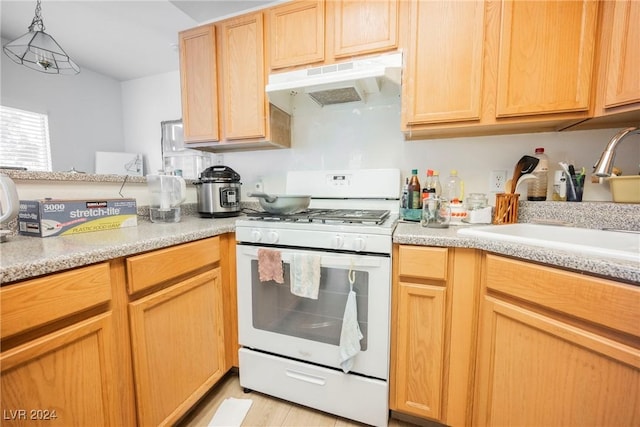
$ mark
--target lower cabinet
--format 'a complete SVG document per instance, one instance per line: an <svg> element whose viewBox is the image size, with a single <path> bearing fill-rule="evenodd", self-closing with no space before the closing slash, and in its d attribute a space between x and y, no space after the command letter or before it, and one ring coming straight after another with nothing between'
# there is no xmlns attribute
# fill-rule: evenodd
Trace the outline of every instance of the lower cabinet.
<svg viewBox="0 0 640 427"><path fill-rule="evenodd" d="M130 294L129 310L134 378L136 395L138 422L141 426L172 425L183 416L226 372L224 336L223 297L220 238L214 237L147 253L127 258L128 287Z"/></svg>
<svg viewBox="0 0 640 427"><path fill-rule="evenodd" d="M392 306L391 381L390 408L398 413L436 421L451 426L637 426L640 422L640 286L587 275L476 250L404 245L394 245Z"/></svg>
<svg viewBox="0 0 640 427"><path fill-rule="evenodd" d="M443 370L445 319L445 287L400 282L397 294L398 321L396 327L398 332L397 349L403 354L397 358L396 373L396 409L410 413L440 420L441 412Z"/></svg>
<svg viewBox="0 0 640 427"><path fill-rule="evenodd" d="M115 326L116 312L111 305L113 284L108 262L94 265L4 286L0 289L0 301L2 312L0 403L3 426L78 426L129 425L134 422L133 403L126 392L131 387L129 370L121 361L128 359L117 344L121 337Z"/></svg>
<svg viewBox="0 0 640 427"><path fill-rule="evenodd" d="M114 370L112 351L113 342L110 313L105 313L34 340L26 344L2 353L2 426L34 426L38 425L61 426L118 425L119 404L111 390L113 382L117 380Z"/></svg>
<svg viewBox="0 0 640 427"><path fill-rule="evenodd" d="M237 339L232 336L235 330L235 279L234 234L223 235L14 283L4 284L0 289L0 371L0 426L155 426L175 424L237 361Z"/></svg>
<svg viewBox="0 0 640 427"><path fill-rule="evenodd" d="M130 320L135 383L138 400L138 412L140 425L167 425L177 420L225 373L222 308L222 291L219 267L180 282L170 287L130 303Z"/></svg>
<svg viewBox="0 0 640 427"><path fill-rule="evenodd" d="M510 425L566 426L637 426L640 422L640 325L637 315L640 304L640 287L487 254L485 262L485 292L482 305L473 425L505 426Z"/></svg>
<svg viewBox="0 0 640 427"><path fill-rule="evenodd" d="M390 409L400 413L435 420L451 426L468 424L471 415L468 404L468 396L471 392L477 309L479 252L472 249L395 245L393 258L394 268L392 298L392 319Z"/></svg>

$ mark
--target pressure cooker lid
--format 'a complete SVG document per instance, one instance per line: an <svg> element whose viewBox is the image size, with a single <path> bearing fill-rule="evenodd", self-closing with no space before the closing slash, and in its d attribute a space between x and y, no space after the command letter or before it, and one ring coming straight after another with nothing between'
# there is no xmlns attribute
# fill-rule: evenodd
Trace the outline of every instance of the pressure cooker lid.
<svg viewBox="0 0 640 427"><path fill-rule="evenodd" d="M204 170L200 175L200 179L204 182L240 182L240 175L232 169L226 166L213 166Z"/></svg>

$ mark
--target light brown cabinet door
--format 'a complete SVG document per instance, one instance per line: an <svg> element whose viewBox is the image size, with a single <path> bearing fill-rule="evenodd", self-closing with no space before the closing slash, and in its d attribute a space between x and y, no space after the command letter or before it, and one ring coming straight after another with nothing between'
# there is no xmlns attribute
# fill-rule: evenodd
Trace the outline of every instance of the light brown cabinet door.
<svg viewBox="0 0 640 427"><path fill-rule="evenodd" d="M218 97L215 29L213 25L207 25L179 33L181 90L184 137L185 143L216 141L220 140L218 110Z"/></svg>
<svg viewBox="0 0 640 427"><path fill-rule="evenodd" d="M321 62L325 60L325 12L323 0L313 1L297 0L268 10L268 22L270 57L270 66L273 70L282 68Z"/></svg>
<svg viewBox="0 0 640 427"><path fill-rule="evenodd" d="M142 425L170 425L183 415L224 373L224 344L221 277L220 269L216 268L193 277L133 302L129 306L133 360L138 408L138 422Z"/></svg>
<svg viewBox="0 0 640 427"><path fill-rule="evenodd" d="M2 368L1 385L2 426L116 426L121 424L122 405L116 392L118 388L115 384L119 380L114 373L112 318L110 312L91 318L6 351L0 355L0 364Z"/></svg>
<svg viewBox="0 0 640 427"><path fill-rule="evenodd" d="M605 109L640 102L640 2L632 0L619 0L611 3L613 8L613 20L611 38L608 52L605 103Z"/></svg>
<svg viewBox="0 0 640 427"><path fill-rule="evenodd" d="M600 336L585 330L491 297L485 297L480 335L479 356L476 375L477 385L473 425L484 426L526 425L531 426L637 426L640 419L640 350Z"/></svg>
<svg viewBox="0 0 640 427"><path fill-rule="evenodd" d="M410 18L409 45L406 52L406 68L403 80L403 124L422 124L479 120L482 95L483 53L485 10L483 1L429 1L413 0L410 4Z"/></svg>
<svg viewBox="0 0 640 427"><path fill-rule="evenodd" d="M337 58L396 49L398 45L398 0L383 0L375 1L353 0L332 0L327 3L327 34L331 33L333 37L333 56Z"/></svg>
<svg viewBox="0 0 640 427"><path fill-rule="evenodd" d="M246 15L217 24L220 40L219 47L221 76L221 104L223 121L222 126L225 140L233 140L266 137L265 66L263 36L264 29L262 12Z"/></svg>
<svg viewBox="0 0 640 427"><path fill-rule="evenodd" d="M557 113L588 111L594 71L595 45L597 26L598 2L594 0L568 1L525 1L503 0L500 33L496 114L497 118Z"/></svg>
<svg viewBox="0 0 640 427"><path fill-rule="evenodd" d="M440 420L441 414L444 371L445 287L400 282L397 294L397 323L395 327L396 338L395 361L395 409L418 416Z"/></svg>

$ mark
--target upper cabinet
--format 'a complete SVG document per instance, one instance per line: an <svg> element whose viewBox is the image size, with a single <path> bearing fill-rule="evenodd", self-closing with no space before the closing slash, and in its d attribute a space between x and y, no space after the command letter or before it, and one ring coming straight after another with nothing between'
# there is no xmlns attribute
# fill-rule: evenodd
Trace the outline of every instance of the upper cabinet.
<svg viewBox="0 0 640 427"><path fill-rule="evenodd" d="M640 122L640 43L640 25L640 2L633 0L606 1L590 0L553 0L539 1L493 0L450 1L444 0L293 0L276 6L180 33L183 115L186 140L191 147L214 151L229 147L253 148L268 142L280 147L290 147L290 117L267 101L265 89L269 72L335 63L355 56L376 54L401 49L403 53L401 128L407 139L417 139L565 130L636 125Z"/></svg>
<svg viewBox="0 0 640 427"><path fill-rule="evenodd" d="M268 62L264 49L264 18L262 12L255 12L180 33L181 60L182 103L185 141L193 148L209 151L236 150L251 148L290 147L290 116L267 102L265 93L267 66Z"/></svg>
<svg viewBox="0 0 640 427"><path fill-rule="evenodd" d="M406 68L403 83L402 127L408 138L437 137L558 130L589 118L594 73L599 3L594 0L570 1L527 1L495 0L459 2L413 0L402 4L408 9L409 22L406 38Z"/></svg>
<svg viewBox="0 0 640 427"><path fill-rule="evenodd" d="M256 13L220 22L217 26L219 30L219 55L221 75L221 99L224 135L228 139L259 138L266 136L265 119L266 115L264 54L263 39L263 18L262 13Z"/></svg>
<svg viewBox="0 0 640 427"><path fill-rule="evenodd" d="M409 44L407 50L405 75L403 89L403 122L409 124L452 122L467 120L479 121L484 58L483 53L483 45L485 26L485 9L482 1L442 1L432 2L413 0L409 5Z"/></svg>
<svg viewBox="0 0 640 427"><path fill-rule="evenodd" d="M598 3L592 0L577 1L503 1L502 6L498 61L498 77L496 117L524 116L589 110L595 52Z"/></svg>
<svg viewBox="0 0 640 427"><path fill-rule="evenodd" d="M270 64L272 70L322 63L331 63L347 57L398 49L398 36L399 4L398 0L385 0L375 1L353 0L311 1L301 0L268 9L268 44L270 51Z"/></svg>
<svg viewBox="0 0 640 427"><path fill-rule="evenodd" d="M601 2L601 22L600 27L597 75L595 89L595 101L592 110L592 118L570 129L609 128L631 126L640 124L640 80L639 76L640 62L640 25L640 2L633 0L619 0Z"/></svg>
<svg viewBox="0 0 640 427"><path fill-rule="evenodd" d="M272 8L267 11L270 57L270 63L271 69L276 69L314 63L324 61L325 48L324 37L325 30L324 19L324 0L316 1L296 1Z"/></svg>
<svg viewBox="0 0 640 427"><path fill-rule="evenodd" d="M333 47L333 57L338 58L396 49L398 45L398 21L399 15L398 0L367 1L359 0L336 0L327 2L327 39L333 41L328 45Z"/></svg>
<svg viewBox="0 0 640 427"><path fill-rule="evenodd" d="M219 139L217 70L215 45L216 47L215 26L207 25L179 33L181 90L184 133L184 141L188 143L220 140Z"/></svg>
<svg viewBox="0 0 640 427"><path fill-rule="evenodd" d="M631 0L605 2L605 20L603 26L603 33L610 37L603 48L603 62L606 66L606 73L604 103L604 108L609 109L622 106L640 103L640 2Z"/></svg>

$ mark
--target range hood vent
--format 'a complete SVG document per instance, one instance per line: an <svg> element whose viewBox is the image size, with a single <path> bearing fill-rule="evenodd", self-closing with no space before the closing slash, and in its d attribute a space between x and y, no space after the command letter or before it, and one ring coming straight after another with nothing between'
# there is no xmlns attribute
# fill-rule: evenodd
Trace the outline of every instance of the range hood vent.
<svg viewBox="0 0 640 427"><path fill-rule="evenodd" d="M292 110L291 104L293 97L299 94L306 94L317 103L322 106L352 102L366 102L366 95L380 92L381 85L387 82L400 85L401 81L402 59L402 53L391 54L324 66L275 74L270 75L266 91L270 102L285 111L291 114Z"/></svg>

